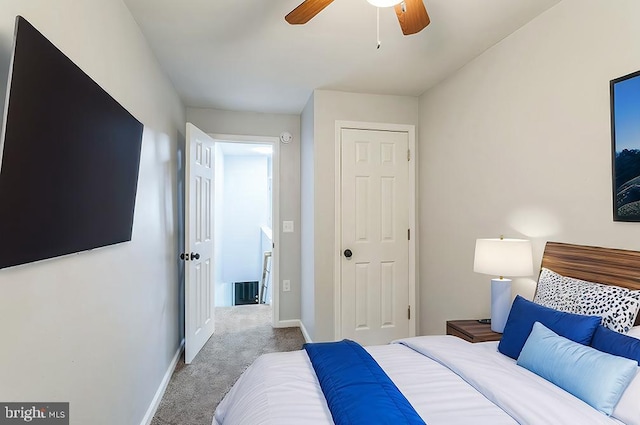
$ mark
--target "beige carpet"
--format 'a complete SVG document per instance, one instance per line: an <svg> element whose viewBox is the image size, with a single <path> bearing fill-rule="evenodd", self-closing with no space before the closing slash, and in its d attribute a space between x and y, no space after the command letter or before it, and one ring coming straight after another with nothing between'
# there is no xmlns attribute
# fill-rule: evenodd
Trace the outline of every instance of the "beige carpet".
<svg viewBox="0 0 640 425"><path fill-rule="evenodd" d="M269 352L291 351L301 349L304 339L299 328L274 329L271 325L271 307L267 305L246 305L230 307L218 307L215 311L216 332L189 366L184 364L184 357L179 361L151 425L211 425L215 408L240 375L259 355Z"/></svg>

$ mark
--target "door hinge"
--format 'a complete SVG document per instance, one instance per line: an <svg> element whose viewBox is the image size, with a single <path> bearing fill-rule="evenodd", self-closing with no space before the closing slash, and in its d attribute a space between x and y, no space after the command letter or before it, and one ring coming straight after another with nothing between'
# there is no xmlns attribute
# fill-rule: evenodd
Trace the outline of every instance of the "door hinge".
<svg viewBox="0 0 640 425"><path fill-rule="evenodd" d="M411 309L409 305L408 307L408 318L410 321L411 317Z"/></svg>
<svg viewBox="0 0 640 425"><path fill-rule="evenodd" d="M408 229L408 240L412 240L410 238L410 229Z"/></svg>
<svg viewBox="0 0 640 425"><path fill-rule="evenodd" d="M411 159L411 153L409 149L407 152L407 160L410 161Z"/></svg>

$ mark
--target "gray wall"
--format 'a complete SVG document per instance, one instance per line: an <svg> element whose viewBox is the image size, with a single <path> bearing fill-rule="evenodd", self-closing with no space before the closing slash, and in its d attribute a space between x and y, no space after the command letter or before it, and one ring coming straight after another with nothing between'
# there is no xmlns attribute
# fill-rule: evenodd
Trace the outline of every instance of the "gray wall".
<svg viewBox="0 0 640 425"><path fill-rule="evenodd" d="M640 69L640 24L640 1L564 0L477 58L447 80L420 97L420 180L421 302L420 329L423 334L444 333L447 319L489 317L490 277L472 273L475 238L504 236L529 238L533 242L535 266L539 265L545 241L556 241L640 250L640 225L636 223L616 223L612 221L611 146L609 107L609 80ZM533 278L514 280L514 292L530 297L534 294L535 283Z"/></svg>
<svg viewBox="0 0 640 425"><path fill-rule="evenodd" d="M305 179L306 186L302 188L302 198L306 201L313 195L313 210L314 230L313 241L314 275L314 282L304 282L304 287L314 288L313 300L305 298L301 301L304 306L311 302L315 307L313 326L313 333L309 335L315 341L333 340L335 336L334 303L335 213L335 185L336 171L335 166L336 120L418 125L418 97L363 94L323 90L315 90L313 98L313 105L307 104L302 117L306 117L311 113L309 108L313 108L313 146L314 180ZM309 119L304 119L305 150L309 139L307 127ZM303 206L303 210L308 214L308 206ZM310 292L305 291L305 296L310 298ZM308 318L302 321L306 328ZM310 278L305 273L305 280ZM306 154L304 160L309 161ZM308 250L306 242L304 248ZM306 250L303 255L308 255Z"/></svg>
<svg viewBox="0 0 640 425"><path fill-rule="evenodd" d="M314 95L312 94L301 115L301 252L301 321L303 325L302 329L306 333L305 337L310 338L315 332L315 268L314 264L315 254L315 215L314 211L315 205L314 199L315 187L314 140Z"/></svg>
<svg viewBox="0 0 640 425"><path fill-rule="evenodd" d="M71 424L135 424L141 422L178 348L182 337L178 250L178 152L183 146L185 110L171 84L162 72L134 20L121 0L93 0L89 2L70 0L3 0L0 5L0 92L4 97L15 15L22 15L145 125L132 238L130 242L26 265L0 270L0 333L4 342L0 355L0 401L65 401L71 403Z"/></svg>
<svg viewBox="0 0 640 425"><path fill-rule="evenodd" d="M291 291L283 292L280 284L279 305L279 321L296 320L300 318L300 174L300 115L224 111L212 109L187 108L187 121L192 123L207 133L217 134L278 137L282 131L289 131L293 136L293 140L287 144L280 144L280 221L294 221L294 233L283 233L280 227L280 281L288 278L291 282Z"/></svg>

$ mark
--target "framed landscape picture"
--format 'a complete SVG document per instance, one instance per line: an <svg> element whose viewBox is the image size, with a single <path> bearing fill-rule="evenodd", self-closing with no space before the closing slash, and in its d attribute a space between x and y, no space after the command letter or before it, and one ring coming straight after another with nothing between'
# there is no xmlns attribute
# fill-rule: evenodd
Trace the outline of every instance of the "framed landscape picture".
<svg viewBox="0 0 640 425"><path fill-rule="evenodd" d="M613 213L613 221L621 221L640 222L640 71L610 81L611 118L612 148Z"/></svg>

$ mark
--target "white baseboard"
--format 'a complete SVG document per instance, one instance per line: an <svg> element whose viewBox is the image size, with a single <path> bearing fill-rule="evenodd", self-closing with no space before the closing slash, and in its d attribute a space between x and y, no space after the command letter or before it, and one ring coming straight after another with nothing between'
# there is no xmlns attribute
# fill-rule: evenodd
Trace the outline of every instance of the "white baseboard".
<svg viewBox="0 0 640 425"><path fill-rule="evenodd" d="M296 319L292 319L290 320L279 320L277 323L276 328L280 328L299 327L300 325L300 320Z"/></svg>
<svg viewBox="0 0 640 425"><path fill-rule="evenodd" d="M278 328L299 327L302 333L306 343L312 342L312 341L306 329L300 319L293 319L291 320L282 320L278 322L276 327Z"/></svg>
<svg viewBox="0 0 640 425"><path fill-rule="evenodd" d="M170 379L177 364L184 347L184 338L180 344L166 372L146 413L140 425L150 425L170 381Z"/></svg>
<svg viewBox="0 0 640 425"><path fill-rule="evenodd" d="M305 340L305 342L310 343L312 342L312 340L309 335L302 321L298 321L300 322L300 329L302 333Z"/></svg>

